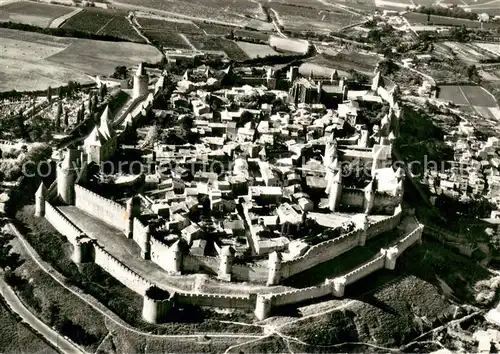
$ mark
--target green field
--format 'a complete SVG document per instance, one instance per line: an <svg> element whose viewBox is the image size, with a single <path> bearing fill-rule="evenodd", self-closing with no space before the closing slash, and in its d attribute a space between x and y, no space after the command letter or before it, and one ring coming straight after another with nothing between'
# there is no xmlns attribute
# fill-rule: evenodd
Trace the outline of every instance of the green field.
<svg viewBox="0 0 500 354"><path fill-rule="evenodd" d="M9 21L43 27L49 27L52 21L61 16L71 13L75 9L70 7L25 1L20 2L13 2L0 7L0 21L5 22Z"/></svg>
<svg viewBox="0 0 500 354"><path fill-rule="evenodd" d="M137 33L126 18L127 13L113 10L95 9L84 9L84 10L73 16L62 25L62 28L66 28L94 34L114 36L121 39L135 42L144 43L144 39Z"/></svg>

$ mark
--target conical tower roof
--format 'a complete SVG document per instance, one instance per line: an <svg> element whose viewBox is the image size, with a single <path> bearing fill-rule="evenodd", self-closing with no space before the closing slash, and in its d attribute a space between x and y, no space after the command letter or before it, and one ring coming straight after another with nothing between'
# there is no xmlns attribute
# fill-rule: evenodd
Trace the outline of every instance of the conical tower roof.
<svg viewBox="0 0 500 354"><path fill-rule="evenodd" d="M70 169L72 167L71 160L70 152L68 151L66 151L65 157L61 163L61 167L64 169Z"/></svg>
<svg viewBox="0 0 500 354"><path fill-rule="evenodd" d="M143 63L141 62L138 67L135 75L138 76L143 76L145 75L145 71L143 65Z"/></svg>
<svg viewBox="0 0 500 354"><path fill-rule="evenodd" d="M234 255L235 252L233 247L231 246L223 246L221 249L220 256L230 256Z"/></svg>
<svg viewBox="0 0 500 354"><path fill-rule="evenodd" d="M46 195L47 190L43 182L42 182L37 190L35 194L36 197L45 197Z"/></svg>
<svg viewBox="0 0 500 354"><path fill-rule="evenodd" d="M101 133L99 130L98 126L96 125L92 131L84 141L84 145L99 146L103 144L106 140L106 139Z"/></svg>
<svg viewBox="0 0 500 354"><path fill-rule="evenodd" d="M102 135L107 139L109 139L115 135L114 129L110 123L111 117L109 106L106 106L106 107L103 113L100 118L100 125L99 129Z"/></svg>

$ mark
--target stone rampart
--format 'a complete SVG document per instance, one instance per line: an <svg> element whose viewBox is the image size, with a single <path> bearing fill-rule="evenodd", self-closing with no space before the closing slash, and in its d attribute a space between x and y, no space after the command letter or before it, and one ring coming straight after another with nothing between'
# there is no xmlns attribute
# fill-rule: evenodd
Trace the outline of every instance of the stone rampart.
<svg viewBox="0 0 500 354"><path fill-rule="evenodd" d="M183 270L190 272L197 272L201 271L205 273L213 275L217 275L219 270L220 261L218 257L204 256L188 254L184 256L183 266Z"/></svg>
<svg viewBox="0 0 500 354"><path fill-rule="evenodd" d="M384 193L377 192L374 198L373 213L392 213L395 207L401 203L402 199L401 197L392 196Z"/></svg>
<svg viewBox="0 0 500 354"><path fill-rule="evenodd" d="M151 260L165 270L170 271L172 268L170 251L168 246L162 242L152 238L150 244L150 248Z"/></svg>
<svg viewBox="0 0 500 354"><path fill-rule="evenodd" d="M95 217L124 232L126 232L128 217L125 207L113 201L103 197L78 185L75 185L75 206Z"/></svg>
<svg viewBox="0 0 500 354"><path fill-rule="evenodd" d="M380 269L385 268L392 270L394 267L396 259L400 255L410 246L420 240L423 229L423 225L419 225L417 228L399 240L396 245L387 249L382 249L379 255L373 259L363 264L346 274L333 279L326 279L324 284L301 289L277 293L263 295L259 295L256 302L255 313L258 318L262 320L270 315L272 306L279 306L297 303L304 301L313 299L331 294L339 297L343 296L345 286L352 284Z"/></svg>
<svg viewBox="0 0 500 354"><path fill-rule="evenodd" d="M255 306L256 298L256 294L242 295L227 295L219 294L197 293L176 293L175 298L176 303L184 305L207 306L211 307L232 308L236 308L253 309Z"/></svg>
<svg viewBox="0 0 500 354"><path fill-rule="evenodd" d="M356 230L333 239L323 242L311 247L305 254L294 259L282 262L281 267L282 279L286 278L322 263L330 260L344 253L357 246L359 242L362 230Z"/></svg>
<svg viewBox="0 0 500 354"><path fill-rule="evenodd" d="M141 97L134 98L126 109L122 112L120 112L118 117L112 122L113 126L118 126L122 124L125 119L137 105L137 104L143 100L144 100L144 96L139 96ZM138 117L136 116L135 116L131 118L134 120Z"/></svg>
<svg viewBox="0 0 500 354"><path fill-rule="evenodd" d="M269 269L266 265L252 264L233 264L231 272L232 280L241 281L248 281L256 283L266 283L268 279Z"/></svg>
<svg viewBox="0 0 500 354"><path fill-rule="evenodd" d="M363 207L365 199L365 195L363 190L361 189L349 188L343 188L342 191L340 203L342 205L347 205L351 207Z"/></svg>
<svg viewBox="0 0 500 354"><path fill-rule="evenodd" d="M400 224L401 220L402 212L400 207L396 211L395 215L377 222L369 225L369 228L367 232L367 240L371 239L385 232L392 230Z"/></svg>
<svg viewBox="0 0 500 354"><path fill-rule="evenodd" d="M110 254L99 245L95 244L94 249L95 263L98 265L114 277L124 285L137 293L144 296L147 289L154 285L127 267L125 265Z"/></svg>
<svg viewBox="0 0 500 354"><path fill-rule="evenodd" d="M322 284L322 285L289 291L271 295L269 297L273 306L281 306L289 304L298 303L312 299L332 294L332 290L330 285L326 284Z"/></svg>
<svg viewBox="0 0 500 354"><path fill-rule="evenodd" d="M424 225L420 224L419 225L419 226L412 232L399 241L395 246L397 247L398 251L398 255L402 254L405 250L414 244L418 242L421 242L422 234L424 229Z"/></svg>
<svg viewBox="0 0 500 354"><path fill-rule="evenodd" d="M138 218L133 218L133 239L136 243L141 249L141 254L142 258L146 259L150 259L150 247L151 235L149 231L149 226L142 223ZM123 221L126 222L126 220Z"/></svg>
<svg viewBox="0 0 500 354"><path fill-rule="evenodd" d="M384 268L386 255L379 255L378 257L364 264L350 272L344 275L346 281L346 285L349 285L370 274L380 269Z"/></svg>
<svg viewBox="0 0 500 354"><path fill-rule="evenodd" d="M45 217L60 234L64 235L73 246L75 246L79 237L84 233L78 228L58 210L46 201L45 204Z"/></svg>

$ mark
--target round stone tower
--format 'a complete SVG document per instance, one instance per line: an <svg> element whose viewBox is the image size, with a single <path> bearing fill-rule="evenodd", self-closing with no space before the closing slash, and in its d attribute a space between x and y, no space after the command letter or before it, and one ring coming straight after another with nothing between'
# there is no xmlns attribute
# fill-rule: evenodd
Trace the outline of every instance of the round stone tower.
<svg viewBox="0 0 500 354"><path fill-rule="evenodd" d="M234 249L230 246L225 246L221 248L220 254L220 258L219 273L218 275L219 279L227 281L231 281L231 273L232 265L234 257Z"/></svg>
<svg viewBox="0 0 500 354"><path fill-rule="evenodd" d="M70 149L68 150L63 161L59 164L57 172L57 187L58 195L62 202L68 205L73 205L75 201L74 193L75 195L74 187L76 180L76 167L74 163L72 158L73 154Z"/></svg>
<svg viewBox="0 0 500 354"><path fill-rule="evenodd" d="M255 316L260 320L263 320L270 316L272 305L271 299L270 299L264 295L258 294L260 295L257 295L255 311L254 312Z"/></svg>
<svg viewBox="0 0 500 354"><path fill-rule="evenodd" d="M45 203L47 190L45 186L42 181L39 187L35 194L35 216L38 217L44 217L45 213Z"/></svg>
<svg viewBox="0 0 500 354"><path fill-rule="evenodd" d="M153 286L148 289L143 297L143 304L142 317L146 322L155 324L161 322L172 308L173 298L168 292Z"/></svg>
<svg viewBox="0 0 500 354"><path fill-rule="evenodd" d="M181 241L177 240L170 248L171 256L171 263L170 265L173 273L180 274L181 274L182 268L183 257Z"/></svg>
<svg viewBox="0 0 500 354"><path fill-rule="evenodd" d="M281 254L275 251L269 255L268 264L268 269L269 271L268 276L267 285L274 285L278 284L281 278L281 263L282 259Z"/></svg>
<svg viewBox="0 0 500 354"><path fill-rule="evenodd" d="M141 205L140 198L136 196L134 196L128 200L126 204L127 214L127 228L126 233L128 238L132 238L133 236L133 228L134 218L140 215L140 209Z"/></svg>
<svg viewBox="0 0 500 354"><path fill-rule="evenodd" d="M133 98L137 98L148 94L148 88L149 78L145 71L145 70L142 63L140 63L136 72L133 79Z"/></svg>

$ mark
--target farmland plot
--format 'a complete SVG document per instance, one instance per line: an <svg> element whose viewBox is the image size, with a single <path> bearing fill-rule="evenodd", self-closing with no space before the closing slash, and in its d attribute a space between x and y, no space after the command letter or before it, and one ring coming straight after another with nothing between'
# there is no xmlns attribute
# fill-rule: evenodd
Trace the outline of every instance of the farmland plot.
<svg viewBox="0 0 500 354"><path fill-rule="evenodd" d="M96 11L85 9L79 13L66 21L61 28L67 28L95 34L105 27L115 16L115 12L101 11Z"/></svg>
<svg viewBox="0 0 500 354"><path fill-rule="evenodd" d="M187 36L191 44L198 50L213 51L221 51L226 53L230 59L237 61L242 61L248 59L248 57L242 49L233 41L225 39L221 37L213 36L191 35Z"/></svg>
<svg viewBox="0 0 500 354"><path fill-rule="evenodd" d="M152 46L126 42L109 42L44 35L37 33L4 29L0 29L3 50L0 59L0 91L6 91L14 89L21 91L43 90L50 86L55 87L67 84L69 80L87 84L91 79L85 74L96 75L108 75L113 73L115 67L119 65L129 66L141 62L155 63L160 61L162 57L161 53Z"/></svg>
<svg viewBox="0 0 500 354"><path fill-rule="evenodd" d="M262 58L268 56L278 55L278 53L273 49L269 46L265 45L251 43L245 42L236 42L239 47L245 52L248 57L252 59L257 58Z"/></svg>
<svg viewBox="0 0 500 354"><path fill-rule="evenodd" d="M166 48L183 49L190 49L192 48L184 39L179 33L165 31L147 30L143 30L143 34L153 43L157 43L161 45Z"/></svg>
<svg viewBox="0 0 500 354"><path fill-rule="evenodd" d="M262 20L266 20L265 14L262 10L261 6L255 2L248 0L204 0L203 3L204 6L211 7L219 10L220 12L231 13L238 15L242 15L248 17L256 18ZM200 2L197 0L179 0L188 4L190 4L186 6L198 5Z"/></svg>
<svg viewBox="0 0 500 354"><path fill-rule="evenodd" d="M175 32L187 34L202 34L203 32L199 27L192 22L187 20L176 20L172 19L168 20L139 17L138 16L137 20L140 26L144 29L148 31L162 31Z"/></svg>
<svg viewBox="0 0 500 354"><path fill-rule="evenodd" d="M269 39L269 35L263 32L240 29L239 27L219 25L215 24L206 22L198 22L197 24L200 29L205 33L209 35L215 35L226 36L232 33L236 37L255 39L261 41L266 41Z"/></svg>
<svg viewBox="0 0 500 354"><path fill-rule="evenodd" d="M330 68L340 70L344 72L348 72L352 69L367 75L372 75L376 67L377 63L381 60L380 57L373 55L367 55L357 52L342 52L335 55L319 55L307 61L308 63Z"/></svg>
<svg viewBox="0 0 500 354"><path fill-rule="evenodd" d="M49 62L59 63L67 67L73 68L92 75L109 75L113 73L115 67L120 65L129 66L142 62L156 63L161 61L162 57L161 53L154 46L135 43L125 42L111 42L81 39L77 39L66 49L48 58Z"/></svg>
<svg viewBox="0 0 500 354"><path fill-rule="evenodd" d="M191 19L198 19L216 21L232 24L244 25L249 22L249 18L242 12L237 12L221 11L221 6L218 1L216 6L208 6L205 1L189 1L173 0L169 1L159 0L119 0L120 3L131 5L139 6L143 8L155 9L181 15Z"/></svg>
<svg viewBox="0 0 500 354"><path fill-rule="evenodd" d="M464 19L447 17L441 16L431 15L430 22L434 25L460 26L464 25L469 28L481 28L481 22ZM427 15L425 14L413 12L408 12L403 16L412 24L427 24ZM498 28L500 24L492 23L483 23L483 28L487 29Z"/></svg>
<svg viewBox="0 0 500 354"><path fill-rule="evenodd" d="M498 107L493 97L485 90L479 86L466 85L462 86L455 85L451 86L439 86L439 94L438 98L444 100L452 102L457 105L470 106L474 111L478 112L482 115L489 112L489 107L496 108Z"/></svg>
<svg viewBox="0 0 500 354"><path fill-rule="evenodd" d="M477 63L483 60L490 59L494 59L496 56L483 49L480 45L470 43L448 42L443 42L444 45L450 49L462 60L466 62L470 62Z"/></svg>
<svg viewBox="0 0 500 354"><path fill-rule="evenodd" d="M231 33L231 30L235 30L236 28L235 27L227 26L220 25L206 22L198 22L197 24L200 28L205 33L209 35L226 35Z"/></svg>
<svg viewBox="0 0 500 354"><path fill-rule="evenodd" d="M47 27L57 18L71 13L74 9L70 7L33 2L24 1L20 2L15 2L4 5L0 7L0 21L5 22L9 21L42 27Z"/></svg>
<svg viewBox="0 0 500 354"><path fill-rule="evenodd" d="M49 86L55 87L65 84L70 80L85 82L90 79L83 74L66 68L58 64L50 63L46 59L64 50L72 43L72 39L44 35L31 32L26 32L4 29L0 29L0 36L2 39L2 56L0 56L0 91L9 91L13 89L20 91L45 89Z"/></svg>
<svg viewBox="0 0 500 354"><path fill-rule="evenodd" d="M269 6L277 13L281 25L283 25L286 30L297 30L304 31L321 30L325 31L334 30L347 26L354 23L362 21L363 17L337 9L323 10L305 6L293 6L282 4L271 3Z"/></svg>
<svg viewBox="0 0 500 354"><path fill-rule="evenodd" d="M66 21L62 26L62 28L67 28L95 34L106 35L112 36L126 40L137 42L144 42L143 38L137 33L126 18L127 12L101 9L85 9Z"/></svg>
<svg viewBox="0 0 500 354"><path fill-rule="evenodd" d="M500 44L492 43L474 42L474 45L487 51L495 55L496 56L500 56Z"/></svg>

